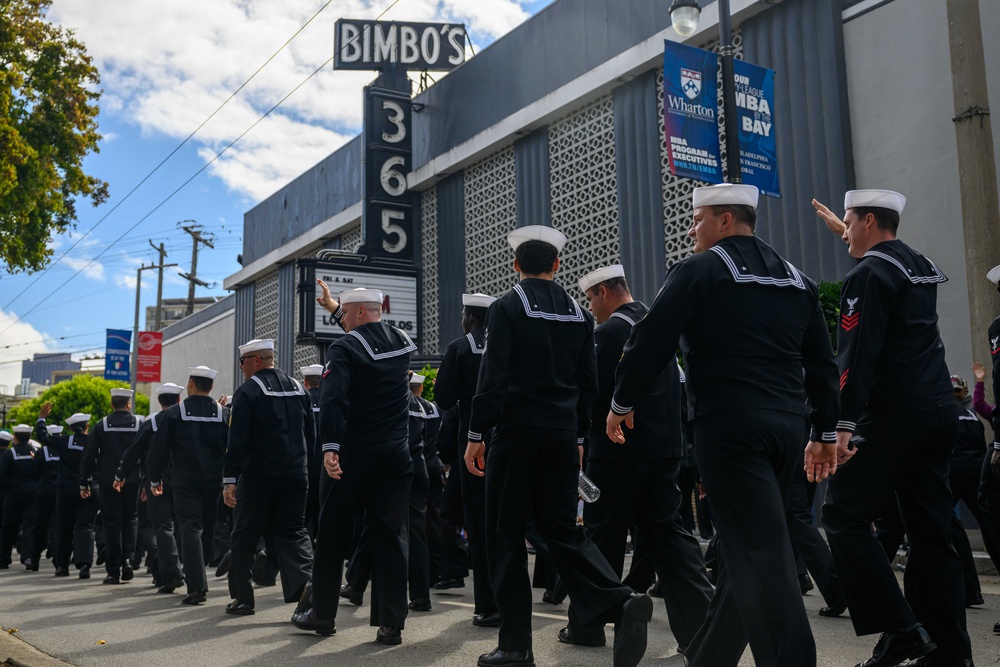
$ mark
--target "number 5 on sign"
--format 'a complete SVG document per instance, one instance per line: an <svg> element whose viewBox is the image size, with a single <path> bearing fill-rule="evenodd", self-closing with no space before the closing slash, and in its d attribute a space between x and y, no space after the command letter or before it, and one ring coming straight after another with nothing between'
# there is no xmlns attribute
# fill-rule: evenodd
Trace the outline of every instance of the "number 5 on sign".
<svg viewBox="0 0 1000 667"><path fill-rule="evenodd" d="M387 237L383 238L383 248L386 252L395 254L400 252L406 248L408 239L405 231L403 227L393 222L395 220L401 221L405 219L405 213L401 211L382 209L381 226ZM396 236L396 242L390 242L389 236Z"/></svg>

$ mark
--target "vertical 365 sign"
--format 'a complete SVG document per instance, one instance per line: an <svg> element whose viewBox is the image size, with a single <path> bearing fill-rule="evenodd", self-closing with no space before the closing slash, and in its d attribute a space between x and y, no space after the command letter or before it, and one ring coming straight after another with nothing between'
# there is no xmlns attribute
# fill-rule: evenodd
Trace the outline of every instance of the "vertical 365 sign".
<svg viewBox="0 0 1000 667"><path fill-rule="evenodd" d="M413 262L413 198L408 189L406 175L411 169L412 145L411 126L412 108L409 93L378 87L374 84L366 88L365 101L365 214L364 234L367 253L371 256L380 256Z"/></svg>

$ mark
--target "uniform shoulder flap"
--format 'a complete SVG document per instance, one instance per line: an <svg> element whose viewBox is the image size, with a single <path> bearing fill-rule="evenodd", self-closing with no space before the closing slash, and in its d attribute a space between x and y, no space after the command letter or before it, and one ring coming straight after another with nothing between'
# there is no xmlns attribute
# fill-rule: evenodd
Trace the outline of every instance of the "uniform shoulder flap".
<svg viewBox="0 0 1000 667"><path fill-rule="evenodd" d="M305 396L305 390L298 381L277 369L273 368L266 368L251 377L250 381L257 385L264 395L271 397L278 397Z"/></svg>
<svg viewBox="0 0 1000 667"><path fill-rule="evenodd" d="M863 258L872 258L885 262L895 268L911 283L917 285L942 283L948 280L933 262L899 240L892 240L877 244L864 254Z"/></svg>
<svg viewBox="0 0 1000 667"><path fill-rule="evenodd" d="M552 280L534 279L527 279L515 285L511 293L527 317L534 319L541 319L558 322L581 323L586 321L586 316L579 304L565 290L560 284Z"/></svg>
<svg viewBox="0 0 1000 667"><path fill-rule="evenodd" d="M377 361L407 355L416 350L416 346L406 333L384 322L371 322L352 330L347 336L352 337L372 360Z"/></svg>
<svg viewBox="0 0 1000 667"><path fill-rule="evenodd" d="M751 284L807 290L805 279L793 265L782 258L772 247L753 236L732 236L724 239L708 250L713 253L720 259L736 285Z"/></svg>

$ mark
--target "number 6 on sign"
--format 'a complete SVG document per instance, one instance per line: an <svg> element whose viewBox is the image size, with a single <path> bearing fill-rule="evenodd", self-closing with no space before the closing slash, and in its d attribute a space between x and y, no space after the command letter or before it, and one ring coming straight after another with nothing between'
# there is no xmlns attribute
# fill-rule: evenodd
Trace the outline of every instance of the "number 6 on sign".
<svg viewBox="0 0 1000 667"><path fill-rule="evenodd" d="M387 159L383 164L380 171L380 178L382 187L385 192L391 196L398 197L406 193L407 189L406 176L394 167L405 165L405 158L401 156L394 156Z"/></svg>
<svg viewBox="0 0 1000 667"><path fill-rule="evenodd" d="M393 220L405 220L405 215L402 211L388 210L382 209L382 217L381 226L387 237L393 235L397 236L396 242L390 242L388 238L383 238L383 247L385 251L393 254L398 253L405 249L407 244L407 236L405 230L401 226L394 223Z"/></svg>

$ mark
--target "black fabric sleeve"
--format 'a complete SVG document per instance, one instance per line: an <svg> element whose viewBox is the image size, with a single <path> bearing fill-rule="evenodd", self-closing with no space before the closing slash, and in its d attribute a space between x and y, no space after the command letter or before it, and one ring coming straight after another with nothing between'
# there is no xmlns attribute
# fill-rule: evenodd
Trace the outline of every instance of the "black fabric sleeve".
<svg viewBox="0 0 1000 667"><path fill-rule="evenodd" d="M804 386L812 408L809 416L812 427L810 437L812 441L831 443L836 441L836 429L838 410L837 366L829 336L825 318L820 305L815 287L811 286L810 292L816 297L814 311L805 331L802 347L803 366L805 371Z"/></svg>
<svg viewBox="0 0 1000 667"><path fill-rule="evenodd" d="M673 266L668 273L664 284L645 317L633 327L616 372L616 383L611 408L616 414L624 415L631 411L638 400L649 391L668 363L676 363L676 352L680 336L697 315L708 286L705 273L707 257L694 256Z"/></svg>
<svg viewBox="0 0 1000 667"><path fill-rule="evenodd" d="M91 432L87 440L81 460L80 483L81 490L90 487L93 476L96 472L98 463L97 459L100 452L104 430L103 431L103 421L97 423Z"/></svg>
<svg viewBox="0 0 1000 667"><path fill-rule="evenodd" d="M151 417L143 422L131 444L124 452L115 475L116 481L123 481L133 473L147 455L150 443L153 437L152 420L156 417Z"/></svg>
<svg viewBox="0 0 1000 667"><path fill-rule="evenodd" d="M586 317L586 336L580 356L577 373L577 384L579 393L577 409L578 429L578 444L583 445L589 432L593 407L598 395L598 373L595 346L595 335L592 318Z"/></svg>
<svg viewBox="0 0 1000 667"><path fill-rule="evenodd" d="M304 434L307 454L311 457L316 454L316 429L315 416L312 407L312 402L308 392L306 392L302 399L304 418Z"/></svg>
<svg viewBox="0 0 1000 667"><path fill-rule="evenodd" d="M169 463L175 434L175 421L165 414L155 433L150 429L150 437L148 441L148 453L146 457L150 486L155 487L162 485L164 471Z"/></svg>
<svg viewBox="0 0 1000 667"><path fill-rule="evenodd" d="M348 428L348 413L350 402L349 393L352 366L349 348L343 344L330 346L328 353L327 369L321 382L320 413L320 448L324 455L328 451L339 452Z"/></svg>
<svg viewBox="0 0 1000 667"><path fill-rule="evenodd" d="M223 484L236 484L237 480L245 467L251 436L252 407L251 400L241 386L234 395L231 406L227 448L223 463Z"/></svg>
<svg viewBox="0 0 1000 667"><path fill-rule="evenodd" d="M474 442L482 442L486 431L498 423L509 388L513 333L512 327L507 314L498 301L489 307L486 320L487 342L480 368L476 394L473 399L468 440ZM594 350L591 343L591 355Z"/></svg>
<svg viewBox="0 0 1000 667"><path fill-rule="evenodd" d="M840 324L838 330L838 359L841 408L836 430L853 432L868 400L875 374L876 364L884 345L889 316L889 287L881 276L867 263L861 263L849 274L842 287Z"/></svg>
<svg viewBox="0 0 1000 667"><path fill-rule="evenodd" d="M447 348L439 368L434 387L435 401L442 411L450 409L457 404L460 398L461 370L458 346L454 341Z"/></svg>
<svg viewBox="0 0 1000 667"><path fill-rule="evenodd" d="M31 464L30 476L33 481L38 482L42 477L44 471L45 457L42 451L37 451L33 457Z"/></svg>

